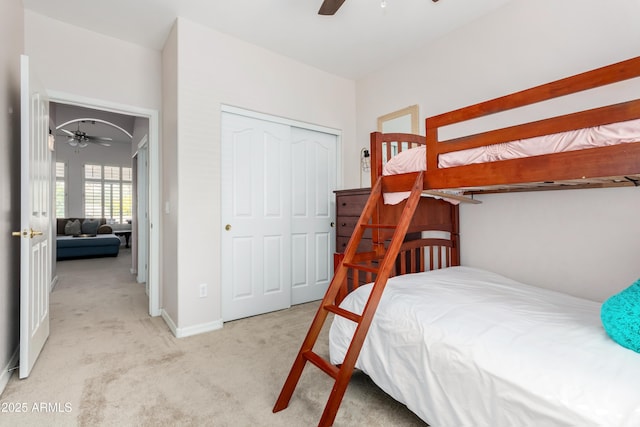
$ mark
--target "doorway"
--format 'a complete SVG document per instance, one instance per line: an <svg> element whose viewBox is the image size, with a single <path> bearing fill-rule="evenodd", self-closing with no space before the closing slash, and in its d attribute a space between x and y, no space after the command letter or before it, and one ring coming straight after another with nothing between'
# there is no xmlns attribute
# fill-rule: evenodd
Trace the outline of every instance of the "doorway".
<svg viewBox="0 0 640 427"><path fill-rule="evenodd" d="M333 191L336 187L339 132L274 117L228 108L222 112L222 227L222 310L223 320L227 321L287 308L295 304L321 299L333 275L332 255L335 250L335 200Z"/></svg>
<svg viewBox="0 0 640 427"><path fill-rule="evenodd" d="M149 267L146 273L146 281L148 289L148 311L151 316L160 316L159 260L159 206L158 202L160 193L159 182L159 120L157 111L122 105L118 105L98 100L89 100L72 95L53 92L49 93L51 102L82 108L87 108L112 113L132 116L146 120L148 124L145 135L142 139L146 139L145 146L145 152L147 171L147 200L146 235L144 240L136 239L136 260L139 265L147 260L144 264ZM140 258L141 243L146 244L146 248L142 248L144 258ZM132 150L130 157L134 156L136 152ZM131 272L135 269L132 265Z"/></svg>

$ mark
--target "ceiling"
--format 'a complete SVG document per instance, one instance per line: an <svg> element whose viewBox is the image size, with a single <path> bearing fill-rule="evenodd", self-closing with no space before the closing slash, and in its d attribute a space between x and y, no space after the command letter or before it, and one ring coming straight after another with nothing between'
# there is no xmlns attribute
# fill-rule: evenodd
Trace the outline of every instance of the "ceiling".
<svg viewBox="0 0 640 427"><path fill-rule="evenodd" d="M323 0L100 0L22 0L25 8L52 18L154 49L161 50L175 19L179 16L334 74L351 79L358 79L391 60L399 58L513 0L441 0L436 3L431 0L386 0L386 7L381 9L381 0L347 0L334 16L321 16L316 14Z"/></svg>
<svg viewBox="0 0 640 427"><path fill-rule="evenodd" d="M130 145L132 141L128 134L133 134L135 125L136 118L132 116L82 107L52 102L50 104L50 114L55 124L55 129L51 129L54 135L56 144L60 143L65 144L69 142L69 132L81 131L90 137L109 138L108 144L113 147L124 144ZM90 119L88 120L77 121L80 119Z"/></svg>

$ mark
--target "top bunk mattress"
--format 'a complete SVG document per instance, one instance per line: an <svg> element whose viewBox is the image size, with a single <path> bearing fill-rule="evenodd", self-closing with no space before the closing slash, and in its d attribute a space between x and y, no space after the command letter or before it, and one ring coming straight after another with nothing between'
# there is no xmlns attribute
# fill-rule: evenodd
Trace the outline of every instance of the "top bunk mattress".
<svg viewBox="0 0 640 427"><path fill-rule="evenodd" d="M607 336L600 319L600 303L520 283L488 271L466 267L452 267L445 269L394 277L387 284L356 365L386 392L433 426L506 426L542 425L565 426L639 426L640 420L640 355L617 344ZM332 364L341 364L357 324L336 315L330 329L330 358ZM348 295L341 304L342 308L361 314L372 285L364 285Z"/></svg>
<svg viewBox="0 0 640 427"><path fill-rule="evenodd" d="M444 168L534 156L620 144L640 141L640 119L558 133L549 135L501 143L442 154L438 158L439 167ZM383 175L389 175L421 171L426 170L426 146L421 146L400 152L386 163L383 168Z"/></svg>
<svg viewBox="0 0 640 427"><path fill-rule="evenodd" d="M557 133L549 135L506 142L441 154L438 159L439 168L447 168L472 164L514 159L563 152L587 149L640 141L640 119L627 121ZM383 165L383 172L385 176L426 170L426 145L417 147L402 151ZM384 199L386 204L396 204L409 197L407 192L385 194Z"/></svg>

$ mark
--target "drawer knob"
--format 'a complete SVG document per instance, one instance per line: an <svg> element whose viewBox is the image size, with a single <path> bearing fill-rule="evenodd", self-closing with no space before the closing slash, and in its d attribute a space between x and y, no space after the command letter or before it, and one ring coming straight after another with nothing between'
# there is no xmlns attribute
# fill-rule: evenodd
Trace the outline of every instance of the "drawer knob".
<svg viewBox="0 0 640 427"><path fill-rule="evenodd" d="M343 226L343 227L347 225L347 224L343 222L342 224L341 222L341 226Z"/></svg>

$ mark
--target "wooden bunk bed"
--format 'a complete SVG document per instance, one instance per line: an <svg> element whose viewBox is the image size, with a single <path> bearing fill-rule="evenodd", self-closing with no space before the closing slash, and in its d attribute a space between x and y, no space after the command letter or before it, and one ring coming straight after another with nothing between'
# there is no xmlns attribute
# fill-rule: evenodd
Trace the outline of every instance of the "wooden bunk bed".
<svg viewBox="0 0 640 427"><path fill-rule="evenodd" d="M332 425L354 368L361 368L392 396L401 401L428 422L443 425L486 425L515 425L533 419L558 425L570 424L597 425L605 419L609 425L638 425L640 416L637 406L640 396L636 386L640 378L640 356L607 340L600 324L592 324L598 307L561 294L539 294L530 287L488 273L458 266L457 210L452 207L449 226L434 227L435 221L419 224L413 219L416 210L429 209L428 204L448 202L421 197L424 190L435 196L454 190L456 196L476 193L613 186L637 186L640 181L640 138L626 138L590 148L579 148L515 158L443 167L441 161L449 153L523 141L564 133L630 122L640 118L640 99L440 142L437 132L441 127L634 78L640 77L640 57L426 119L425 167L386 176L383 165L392 162L391 155L414 150L423 140L405 135L372 133L372 192L326 294L276 402L274 413L287 407L307 360L336 380L319 423L320 427ZM476 331L476 335L492 335L486 332L513 322L513 329L532 329L541 334L541 323L526 323L533 318L543 318L545 307L555 306L550 315L554 321L569 319L569 336L576 327L596 337L585 344L590 351L603 351L592 364L565 363L572 358L551 347L531 353L519 349L517 343L532 344L531 337L514 336L497 340L517 340L491 353L489 343L470 341L475 337L457 335L449 329L425 329L423 335L437 338L426 347L421 340L413 347L400 339L395 346L383 341L396 339L396 335L377 335L379 329L394 330L399 324L378 325L401 311L415 312L416 300L403 308L390 308L385 299L401 299L398 289L419 287L412 278L427 276L427 290L439 289L438 280L446 285L460 282L467 288L465 277L478 276L483 286L492 282L498 304L473 297L460 303L466 307L477 305L499 311L489 324L479 322L490 314L458 309L465 321L487 327ZM400 346L428 356L428 371L409 367L386 378L374 378L375 364L385 364L385 357ZM584 371L600 373L595 379L585 378L584 387L603 393L593 395L581 394L580 387L564 390L549 377L560 373L556 366L566 367L568 374L579 378ZM312 351L323 324L332 312L331 360L326 360ZM434 229L448 233L448 238L427 237L404 241L408 232L430 232ZM537 393L518 393L537 377L545 378L547 386ZM524 326L509 316L500 317L513 306L524 306ZM373 235L371 251L356 253L366 229ZM446 305L437 299L438 290L421 298L436 303L425 310L435 312ZM548 372L537 370L530 353L556 367ZM365 286L345 280L358 274L370 275L373 283ZM495 367L512 366L512 372L525 373L506 377L490 369ZM496 380L465 384L473 372ZM404 194L401 201L384 203L387 194ZM504 300L504 289L515 289L516 300ZM482 360L484 364L463 365L465 356ZM414 381L417 388L403 392L399 384ZM468 415L460 409L471 402L476 414ZM382 296L390 276L396 276L388 291ZM630 369L609 370L608 362ZM433 348L452 347L444 356ZM448 379L433 372L454 372ZM602 404L617 405L610 414ZM365 342L370 326L376 335ZM466 351L471 347L482 350L481 354ZM534 336L534 341L545 342L542 335ZM553 395L555 389L572 395ZM461 340L456 348L448 339ZM509 349L516 349L516 356L509 357ZM584 367L583 371L572 370L574 365ZM375 349L375 342L382 343L383 349ZM583 348L573 339L573 348ZM426 382L433 388L418 388ZM453 331L465 330L460 323ZM551 334L553 341L564 337ZM456 303L447 309L456 312ZM513 382L516 388L502 387ZM602 374L609 375L613 387ZM371 327L375 313L378 322ZM415 339L415 330L407 334ZM434 256L442 261L433 264ZM557 347L569 351L567 345ZM530 305L531 300L543 303Z"/></svg>

